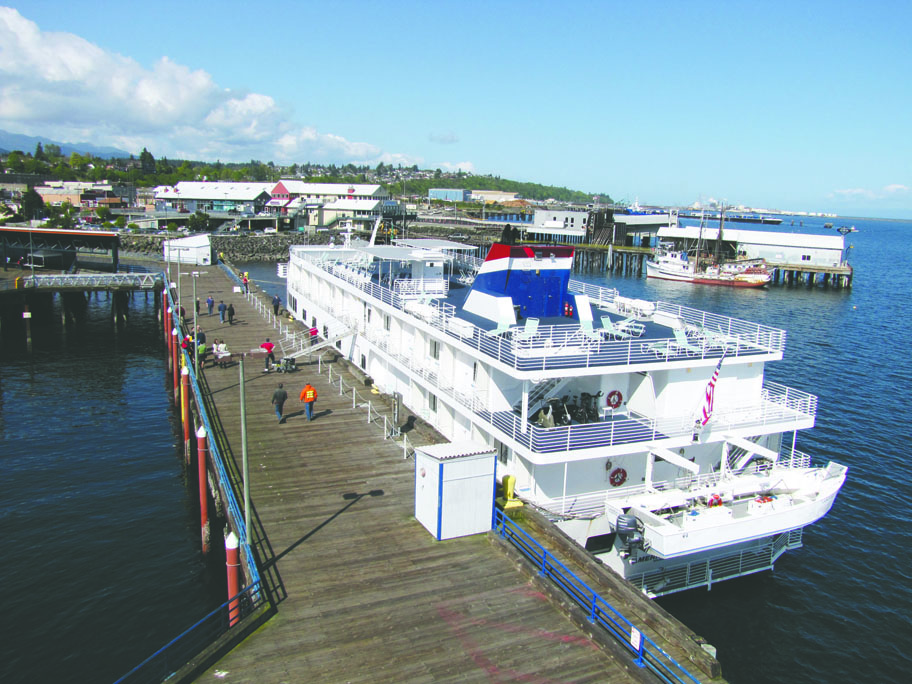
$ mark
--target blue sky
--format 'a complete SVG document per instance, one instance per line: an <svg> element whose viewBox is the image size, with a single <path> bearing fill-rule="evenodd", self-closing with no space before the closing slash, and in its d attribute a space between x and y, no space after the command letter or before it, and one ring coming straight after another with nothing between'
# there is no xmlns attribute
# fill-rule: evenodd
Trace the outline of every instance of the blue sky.
<svg viewBox="0 0 912 684"><path fill-rule="evenodd" d="M237 161L389 163L474 172L610 194L616 200L683 205L710 198L756 207L912 219L912 2L888 2L496 2L239 2L65 2L33 0L0 7L0 129L66 141L114 145L137 152L146 146L157 157Z"/></svg>

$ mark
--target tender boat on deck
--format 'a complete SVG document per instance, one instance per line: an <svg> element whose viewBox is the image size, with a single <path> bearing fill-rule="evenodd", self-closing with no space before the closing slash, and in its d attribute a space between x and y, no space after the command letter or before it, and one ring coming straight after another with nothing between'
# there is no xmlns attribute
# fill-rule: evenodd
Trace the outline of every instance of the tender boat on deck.
<svg viewBox="0 0 912 684"><path fill-rule="evenodd" d="M625 298L616 291L571 279L572 247L495 244L483 260L473 256L474 247L447 240L400 240L388 247L350 240L343 246L292 246L287 279L287 308L369 375L381 391L401 394L404 403L453 441L472 439L496 448L498 477L514 476L519 498L543 511L576 542L652 597L771 569L783 552L801 547L802 529L826 515L846 478L847 467L834 462L818 466L795 447L798 430L814 427L817 397L764 378L765 364L783 358L785 331L678 305Z"/></svg>

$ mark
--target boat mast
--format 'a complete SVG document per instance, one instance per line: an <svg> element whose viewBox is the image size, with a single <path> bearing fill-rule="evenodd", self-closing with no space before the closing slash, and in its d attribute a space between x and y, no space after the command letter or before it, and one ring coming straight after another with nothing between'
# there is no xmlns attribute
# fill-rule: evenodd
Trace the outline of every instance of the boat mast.
<svg viewBox="0 0 912 684"><path fill-rule="evenodd" d="M717 266L721 265L720 257L723 235L724 213L725 207L723 202L720 206L720 216L719 229L715 249L715 261Z"/></svg>

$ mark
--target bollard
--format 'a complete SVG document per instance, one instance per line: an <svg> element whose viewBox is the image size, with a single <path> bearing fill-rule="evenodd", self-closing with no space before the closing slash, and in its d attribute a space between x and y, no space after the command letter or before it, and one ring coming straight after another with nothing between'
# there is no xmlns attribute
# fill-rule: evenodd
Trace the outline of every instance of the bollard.
<svg viewBox="0 0 912 684"><path fill-rule="evenodd" d="M236 597L240 590L239 583L239 552L238 550L239 542L237 537L232 530L225 540L227 580L227 585L229 601L229 626L234 626L239 620L240 607L239 601Z"/></svg>
<svg viewBox="0 0 912 684"><path fill-rule="evenodd" d="M185 459L189 462L190 448L190 410L189 369L185 365L181 370L181 412L183 428L184 448Z"/></svg>
<svg viewBox="0 0 912 684"><path fill-rule="evenodd" d="M179 391L179 366L178 357L179 353L178 332L176 328L172 328L172 346L171 365L173 377L173 400L175 405L178 405Z"/></svg>
<svg viewBox="0 0 912 684"><path fill-rule="evenodd" d="M197 453L200 507L202 552L207 555L209 551L208 495L207 488L208 487L207 468L207 433L204 426L200 426L196 433L197 441Z"/></svg>

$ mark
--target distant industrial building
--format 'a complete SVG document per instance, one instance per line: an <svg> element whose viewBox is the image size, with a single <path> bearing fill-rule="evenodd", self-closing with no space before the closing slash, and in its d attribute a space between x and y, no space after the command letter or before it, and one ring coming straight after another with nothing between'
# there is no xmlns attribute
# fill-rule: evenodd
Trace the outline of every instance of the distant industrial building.
<svg viewBox="0 0 912 684"><path fill-rule="evenodd" d="M460 189L432 188L428 190L428 200L439 200L451 202L469 202L472 194L470 190Z"/></svg>
<svg viewBox="0 0 912 684"><path fill-rule="evenodd" d="M270 197L269 191L274 187L274 183L206 182L180 182L173 186L158 186L155 192L155 211L175 211L181 213L210 212L228 212L253 215L263 210Z"/></svg>
<svg viewBox="0 0 912 684"><path fill-rule="evenodd" d="M526 240L547 243L581 243L585 241L589 215L587 211L535 209L532 225L524 226Z"/></svg>
<svg viewBox="0 0 912 684"><path fill-rule="evenodd" d="M475 201L482 201L487 204L495 203L500 204L510 203L519 200L519 195L515 192L508 192L493 190L473 190L471 193L471 199Z"/></svg>

